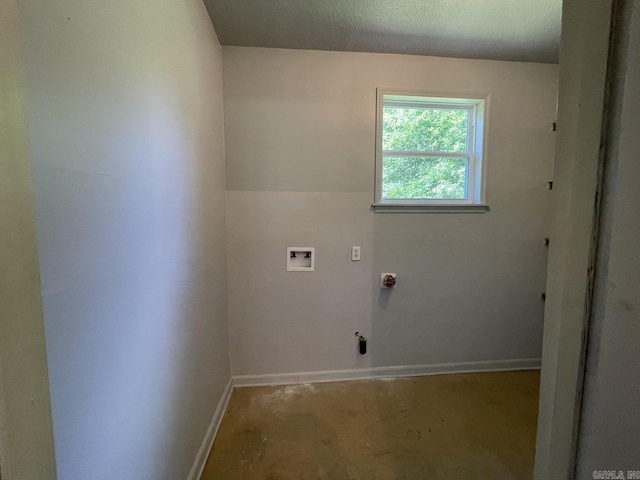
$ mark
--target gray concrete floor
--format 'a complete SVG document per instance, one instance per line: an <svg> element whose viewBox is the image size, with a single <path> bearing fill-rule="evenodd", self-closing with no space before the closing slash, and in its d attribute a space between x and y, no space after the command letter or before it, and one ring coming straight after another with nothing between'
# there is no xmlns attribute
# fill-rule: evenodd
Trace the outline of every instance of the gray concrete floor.
<svg viewBox="0 0 640 480"><path fill-rule="evenodd" d="M371 380L276 387L247 387L234 390L201 480L250 479L268 479L385 480L389 479L480 480L528 480L532 479L537 416L539 371L443 375L383 380Z"/></svg>

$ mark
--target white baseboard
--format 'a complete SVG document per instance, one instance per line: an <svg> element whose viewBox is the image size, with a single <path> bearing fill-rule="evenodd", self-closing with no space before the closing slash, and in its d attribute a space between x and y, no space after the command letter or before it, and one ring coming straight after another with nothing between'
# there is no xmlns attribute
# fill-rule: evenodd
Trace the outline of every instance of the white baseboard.
<svg viewBox="0 0 640 480"><path fill-rule="evenodd" d="M226 411L233 388L233 382L231 378L226 386L206 433L205 437L196 457L195 461L189 474L188 480L199 480L203 471L223 417Z"/></svg>
<svg viewBox="0 0 640 480"><path fill-rule="evenodd" d="M337 381L400 377L420 376L444 374L484 372L492 372L522 370L532 370L539 369L541 364L541 358L533 358L529 359L519 359L424 365L383 367L349 370L340 370L258 375L238 375L232 377L234 387L273 385L288 385L304 383L332 382Z"/></svg>

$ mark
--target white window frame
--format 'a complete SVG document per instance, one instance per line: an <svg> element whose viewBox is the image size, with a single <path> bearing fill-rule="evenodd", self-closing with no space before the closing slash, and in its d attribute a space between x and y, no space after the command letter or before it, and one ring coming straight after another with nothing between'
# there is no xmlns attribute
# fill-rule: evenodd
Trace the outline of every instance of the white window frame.
<svg viewBox="0 0 640 480"><path fill-rule="evenodd" d="M376 212L407 211L463 211L487 211L488 207L485 203L485 181L486 159L485 150L488 121L489 94L439 93L377 88L375 195L373 206ZM387 105L391 103L400 106L414 106L420 108L447 108L464 109L469 111L468 148L466 153L437 152L425 151L414 152L382 150L383 122L383 109L385 105L385 97L387 97ZM467 187L466 199L383 199L383 158L390 155L405 156L420 156L462 158L468 158Z"/></svg>

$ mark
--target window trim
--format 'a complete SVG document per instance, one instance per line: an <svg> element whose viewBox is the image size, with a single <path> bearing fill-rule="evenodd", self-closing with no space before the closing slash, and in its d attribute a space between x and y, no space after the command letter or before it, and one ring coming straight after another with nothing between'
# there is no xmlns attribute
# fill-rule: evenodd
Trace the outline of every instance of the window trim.
<svg viewBox="0 0 640 480"><path fill-rule="evenodd" d="M410 90L402 90L386 88L377 88L376 121L375 183L373 208L377 212L419 212L423 211L454 212L483 212L488 210L485 200L486 186L486 139L488 128L489 94L447 93L438 93ZM446 108L460 108L461 106L470 111L469 144L473 146L472 152L459 153L445 152L430 152L430 155L436 154L445 157L458 157L469 158L469 170L466 199L382 199L382 168L383 158L386 152L382 150L383 110L385 96L397 96L396 101L400 104L418 107L431 106ZM425 152L388 152L400 155L425 155ZM423 97L420 101L411 102L412 97Z"/></svg>

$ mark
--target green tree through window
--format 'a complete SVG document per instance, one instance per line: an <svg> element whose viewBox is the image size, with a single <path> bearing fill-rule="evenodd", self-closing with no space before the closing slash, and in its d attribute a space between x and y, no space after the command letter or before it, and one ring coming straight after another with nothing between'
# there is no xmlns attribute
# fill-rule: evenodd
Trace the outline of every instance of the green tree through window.
<svg viewBox="0 0 640 480"><path fill-rule="evenodd" d="M383 176L382 189L383 197L389 199L465 199L467 194L466 190L468 170L468 157L458 157L440 156L436 153L468 153L468 132L470 111L466 109L391 107L384 106L383 111L382 148L384 152L383 159ZM420 157L416 152L434 152ZM413 155L402 155L402 152L413 152Z"/></svg>

